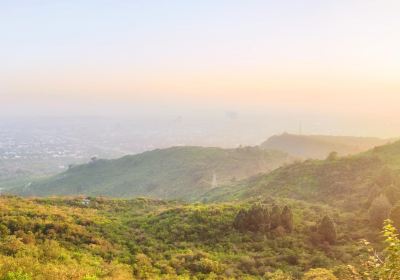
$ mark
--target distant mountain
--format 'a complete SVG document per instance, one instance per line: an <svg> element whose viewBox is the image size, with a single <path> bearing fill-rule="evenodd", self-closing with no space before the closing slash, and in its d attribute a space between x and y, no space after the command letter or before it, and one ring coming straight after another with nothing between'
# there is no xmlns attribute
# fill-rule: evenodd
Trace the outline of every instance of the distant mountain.
<svg viewBox="0 0 400 280"><path fill-rule="evenodd" d="M393 205L400 201L400 141L380 146L356 155L320 160L306 160L281 167L267 174L262 174L251 177L231 185L214 189L204 195L204 200L213 201L275 197L296 199L311 202L317 202L351 210L368 208L373 200L380 195L384 194Z"/></svg>
<svg viewBox="0 0 400 280"><path fill-rule="evenodd" d="M268 149L280 150L292 155L299 157L305 158L324 159L330 152L334 151L341 155L347 155L359 153L380 145L386 144L390 141L386 139L363 137L337 136L315 135L299 135L284 133L284 134L273 136L261 144L261 147Z"/></svg>
<svg viewBox="0 0 400 280"><path fill-rule="evenodd" d="M155 150L136 155L127 156L114 160L94 159L91 163L75 166L60 174L31 184L27 187L13 190L18 194L39 196L62 195L75 195L79 194L92 195L101 195L119 197L126 197L145 196L159 198L192 200L201 195L212 188L262 172L268 172L286 163L293 161L292 157L283 152L266 150L256 147L248 147L233 149L194 147L174 147L172 148Z"/></svg>

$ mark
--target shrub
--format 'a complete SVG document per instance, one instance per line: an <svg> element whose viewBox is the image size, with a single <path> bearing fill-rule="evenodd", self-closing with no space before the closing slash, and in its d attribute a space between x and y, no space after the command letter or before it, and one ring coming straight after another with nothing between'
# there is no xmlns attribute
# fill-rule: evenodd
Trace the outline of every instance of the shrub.
<svg viewBox="0 0 400 280"><path fill-rule="evenodd" d="M8 272L5 276L0 279L2 280L30 280L32 279L31 276L23 272L19 271L17 272Z"/></svg>
<svg viewBox="0 0 400 280"><path fill-rule="evenodd" d="M264 278L268 280L291 280L293 279L290 274L286 273L281 270L278 270L272 273L265 273Z"/></svg>
<svg viewBox="0 0 400 280"><path fill-rule="evenodd" d="M338 280L330 270L319 268L315 268L317 269L312 269L305 273L302 279L303 280Z"/></svg>

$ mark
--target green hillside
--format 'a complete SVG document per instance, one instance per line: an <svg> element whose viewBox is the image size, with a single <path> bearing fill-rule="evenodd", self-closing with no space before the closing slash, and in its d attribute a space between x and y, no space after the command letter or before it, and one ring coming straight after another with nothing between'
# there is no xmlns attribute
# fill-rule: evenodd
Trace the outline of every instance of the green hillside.
<svg viewBox="0 0 400 280"><path fill-rule="evenodd" d="M396 227L400 229L400 141L353 156L339 157L333 153L325 160L309 160L283 166L267 174L260 174L234 182L228 177L225 186L217 187L200 196L204 203L188 203L140 198L130 200L95 197L48 198L32 199L4 196L0 197L0 280L63 279L83 280L112 279L254 279L288 280L301 279L364 280L399 279L400 242L393 227L386 222L385 237L388 242L385 251L381 231L385 219L390 218ZM69 180L70 173L86 170L85 177L89 179L91 167L99 174L108 170L107 164L135 158L133 166L141 166L142 160L151 158L154 165L156 161L151 155L157 154L159 166L179 166L176 150L183 151L186 159L189 149L191 157L211 165L212 161L204 153L197 153L203 148L171 148L111 161L98 160L86 165L75 167L57 178L61 183L63 177ZM229 153L261 154L257 148L230 150L208 148L210 154L225 152L219 159L226 159ZM175 156L160 161L160 153ZM102 182L104 176L93 182Z"/></svg>
<svg viewBox="0 0 400 280"><path fill-rule="evenodd" d="M298 135L285 133L283 134L273 136L261 144L261 147L268 149L280 150L292 155L303 158L324 159L330 152L335 151L343 156L362 152L370 149L376 146L380 146L389 142L389 140L377 138L369 137L334 136L322 135Z"/></svg>
<svg viewBox="0 0 400 280"><path fill-rule="evenodd" d="M283 197L324 203L351 211L358 209L368 209L375 198L382 194L386 196L394 206L400 199L400 141L382 146L360 154L344 157L338 157L334 153L328 158L324 160L308 160L281 167L268 174L260 174L228 186L224 186L210 191L204 196L204 200L210 201L240 199L256 197Z"/></svg>
<svg viewBox="0 0 400 280"><path fill-rule="evenodd" d="M141 196L192 200L214 187L262 172L268 172L294 159L282 152L265 150L255 147L249 147L234 149L208 148L198 147L174 147L172 148L155 150L114 160L95 160L87 164L75 166L65 172L50 178L35 182L28 187L14 190L18 194L39 196L62 195L75 195L79 194L92 195L103 195L117 197L128 197Z"/></svg>

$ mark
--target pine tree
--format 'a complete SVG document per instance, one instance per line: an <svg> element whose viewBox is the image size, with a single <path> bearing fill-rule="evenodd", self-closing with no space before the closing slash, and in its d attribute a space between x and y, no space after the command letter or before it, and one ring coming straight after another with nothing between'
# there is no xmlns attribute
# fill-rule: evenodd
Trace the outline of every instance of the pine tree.
<svg viewBox="0 0 400 280"><path fill-rule="evenodd" d="M270 218L271 222L270 227L272 229L274 229L280 226L281 224L281 211L279 207L280 206L274 205L272 209Z"/></svg>
<svg viewBox="0 0 400 280"><path fill-rule="evenodd" d="M380 229L383 225L384 220L386 220L389 216L391 208L391 205L386 196L382 195L380 195L373 201L370 207L369 211L370 221L372 225Z"/></svg>
<svg viewBox="0 0 400 280"><path fill-rule="evenodd" d="M384 191L385 196L386 196L391 204L394 205L399 201L400 201L400 191L399 187L398 187L394 185L389 185L391 186L386 187Z"/></svg>
<svg viewBox="0 0 400 280"><path fill-rule="evenodd" d="M260 204L256 204L249 210L248 214L249 226L249 230L253 232L264 232L268 231L269 227L269 214L267 209L261 205Z"/></svg>
<svg viewBox="0 0 400 280"><path fill-rule="evenodd" d="M249 210L243 210L245 209L240 210L236 217L234 222L234 226L237 230L241 231L262 232L268 232L270 224L270 217L268 209L260 204L257 204L252 206Z"/></svg>
<svg viewBox="0 0 400 280"><path fill-rule="evenodd" d="M318 228L318 231L321 235L324 241L326 241L331 244L334 244L336 241L337 235L336 231L336 227L333 221L329 216L325 216L321 221Z"/></svg>
<svg viewBox="0 0 400 280"><path fill-rule="evenodd" d="M293 224L293 214L291 210L288 206L285 206L283 209L281 216L281 223L282 225L288 233L291 233L293 230L294 225Z"/></svg>
<svg viewBox="0 0 400 280"><path fill-rule="evenodd" d="M234 226L234 228L240 231L244 231L247 230L246 217L247 219L247 211L243 209L241 209L237 215L236 215L233 226Z"/></svg>

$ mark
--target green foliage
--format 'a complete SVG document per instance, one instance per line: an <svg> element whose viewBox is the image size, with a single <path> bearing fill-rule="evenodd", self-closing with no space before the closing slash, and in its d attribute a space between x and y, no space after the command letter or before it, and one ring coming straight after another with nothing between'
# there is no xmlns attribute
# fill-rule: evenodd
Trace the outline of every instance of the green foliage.
<svg viewBox="0 0 400 280"><path fill-rule="evenodd" d="M394 185L389 185L391 186L386 187L384 191L385 196L386 196L391 204L394 205L398 202L400 201L400 191L399 187Z"/></svg>
<svg viewBox="0 0 400 280"><path fill-rule="evenodd" d="M259 203L248 202L244 203L190 204L149 199L119 200L92 197L89 205L82 205L82 198L22 199L15 197L0 197L0 227L6 229L0 240L0 279L9 273L18 271L39 280L68 279L74 280L91 279L211 279L259 279L265 276L299 279L308 268L317 266L328 267L345 263L349 258L341 260L342 251L350 252L354 251L354 242L343 240L341 245L337 245L327 248L316 246L309 241L309 225L317 222L321 211L319 206L298 201L274 201ZM296 223L296 230L288 234L281 224L273 232L260 231L268 221L266 213L275 205L286 205L283 212L291 212ZM255 232L246 230L242 232L234 229L234 222L239 213L250 213L250 221L257 224ZM345 216L337 216L342 225L351 225L358 222ZM335 209L324 208L324 212L334 215ZM284 234L275 234L278 228L282 228ZM283 274L275 273L270 273L280 269ZM319 256L319 262L313 256Z"/></svg>
<svg viewBox="0 0 400 280"><path fill-rule="evenodd" d="M287 162L293 161L291 157L282 152L264 150L257 147L248 147L233 149L194 147L175 147L166 149L159 149L114 160L107 160L97 159L87 164L74 166L61 174L35 182L28 188L22 188L13 190L16 194L41 196L58 195L105 195L115 197L131 197L144 196L156 198L194 200L212 188L214 183L221 184L229 183L233 178L240 179L276 168ZM212 181L215 173L217 182Z"/></svg>
<svg viewBox="0 0 400 280"><path fill-rule="evenodd" d="M291 233L293 231L294 225L293 218L293 214L290 208L291 207L285 206L282 211L281 220L282 225L288 233Z"/></svg>
<svg viewBox="0 0 400 280"><path fill-rule="evenodd" d="M321 221L318 228L318 231L321 235L324 241L329 242L327 243L333 244L335 243L337 238L336 227L333 221L329 216L325 216Z"/></svg>
<svg viewBox="0 0 400 280"><path fill-rule="evenodd" d="M250 229L248 228L250 228L248 224L249 224L248 211L242 208L236 216L233 224L234 228L238 230L243 232Z"/></svg>
<svg viewBox="0 0 400 280"><path fill-rule="evenodd" d="M390 218L393 222L394 226L399 229L400 229L400 203L398 203L392 208L390 214Z"/></svg>
<svg viewBox="0 0 400 280"><path fill-rule="evenodd" d="M372 225L378 228L382 228L384 220L386 220L389 216L392 207L385 195L380 195L373 201L369 210L370 221Z"/></svg>
<svg viewBox="0 0 400 280"><path fill-rule="evenodd" d="M358 267L348 266L347 273L342 279L345 280L355 279L360 280L396 280L400 279L400 240L396 229L390 220L386 220L384 224L383 235L385 238L386 247L382 253L378 253L371 245L368 241L364 241L364 245L367 251L367 254L364 259Z"/></svg>
<svg viewBox="0 0 400 280"><path fill-rule="evenodd" d="M383 188L388 186L392 186L398 182L398 177L391 169L386 166L385 166L381 168L375 179L375 181L378 185L379 186Z"/></svg>
<svg viewBox="0 0 400 280"><path fill-rule="evenodd" d="M265 233L274 232L275 234L282 235L285 233L291 233L293 230L293 215L291 210L289 206L285 206L282 212L281 212L280 208L276 205L273 206L271 216L268 209L265 205L255 204L248 210L241 209L236 216L233 224L234 228L242 232L250 231L251 232ZM286 232L279 232L283 230Z"/></svg>
<svg viewBox="0 0 400 280"><path fill-rule="evenodd" d="M271 226L270 224L271 229L275 229L281 226L281 210L279 206L275 205L274 205L271 212Z"/></svg>
<svg viewBox="0 0 400 280"><path fill-rule="evenodd" d="M384 262L380 268L379 266L379 276L383 279L400 279L400 241L399 236L396 229L392 224L391 220L386 220L384 229L383 233L385 238L386 245Z"/></svg>
<svg viewBox="0 0 400 280"><path fill-rule="evenodd" d="M332 152L330 152L326 159L329 161L337 160L338 158L338 153L334 151Z"/></svg>
<svg viewBox="0 0 400 280"><path fill-rule="evenodd" d="M23 199L16 197L0 196L0 279L48 280L59 279L84 280L101 279L264 279L353 279L362 280L399 279L399 240L396 230L389 222L385 227L386 249L382 251L378 226L389 214L398 225L399 206L392 207L385 196L390 195L391 202L397 201L399 160L393 156L393 151L400 150L400 142L364 154L327 160L309 160L282 167L269 174L257 175L242 181L231 180L232 165L247 174L243 157L253 162L260 154L259 149L245 148L227 152L216 149L203 150L194 148L161 150L113 161L96 160L87 165L73 167L65 174L51 183L60 183L60 190L73 193L79 181L87 180L81 190L90 190L91 194L107 190L116 182L115 189L121 196L143 193L155 196L201 195L209 188L209 182L203 186L204 178L212 177L213 172L228 175L217 178L230 183L203 196L209 203L186 203L142 198L129 200L109 199L93 196L86 200L82 197L39 199ZM151 185L136 185L134 194L127 191L132 180L139 178L143 182L152 177ZM367 251L357 242L362 238L370 240ZM159 175L157 169L167 165L168 172ZM223 197L231 202L210 203ZM192 175L175 181L182 172ZM367 226L369 218L377 228ZM110 173L115 177L107 181ZM163 180L169 183L161 187Z"/></svg>
<svg viewBox="0 0 400 280"><path fill-rule="evenodd" d="M357 137L330 136L320 135L299 135L284 133L285 134L273 136L260 145L263 147L269 149L275 149L284 151L290 154L304 158L309 158L324 159L332 151L336 151L342 155L355 154L372 148L387 143L387 140L377 138Z"/></svg>
<svg viewBox="0 0 400 280"><path fill-rule="evenodd" d="M398 201L400 193L400 141L357 155L342 157L333 160L308 160L283 166L267 174L262 174L248 179L233 183L229 186L213 189L204 195L208 201L223 201L237 199L249 199L257 197L282 197L326 204L351 212L362 211L369 207L374 199L382 194L389 195L392 202Z"/></svg>
<svg viewBox="0 0 400 280"><path fill-rule="evenodd" d="M97 280L99 279L95 276L92 276L89 275L85 276L81 279L84 280Z"/></svg>
<svg viewBox="0 0 400 280"><path fill-rule="evenodd" d="M286 273L281 270L278 270L272 273L267 273L263 276L268 280L291 280L293 279L290 274Z"/></svg>
<svg viewBox="0 0 400 280"><path fill-rule="evenodd" d="M337 279L333 273L330 270L319 268L315 269L312 269L306 273L305 274L302 279L303 280L337 280Z"/></svg>
<svg viewBox="0 0 400 280"><path fill-rule="evenodd" d="M31 276L25 273L19 271L17 272L9 272L4 276L0 279L3 280L30 280L32 279Z"/></svg>
<svg viewBox="0 0 400 280"><path fill-rule="evenodd" d="M257 204L254 205L248 210L241 209L237 215L234 222L234 227L238 230L243 232L247 231L256 232L263 232L265 233L269 231L270 225L270 217L268 209L264 206Z"/></svg>

